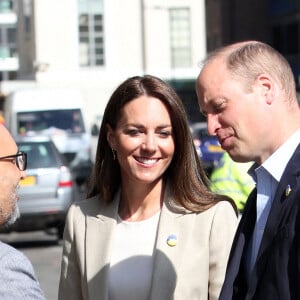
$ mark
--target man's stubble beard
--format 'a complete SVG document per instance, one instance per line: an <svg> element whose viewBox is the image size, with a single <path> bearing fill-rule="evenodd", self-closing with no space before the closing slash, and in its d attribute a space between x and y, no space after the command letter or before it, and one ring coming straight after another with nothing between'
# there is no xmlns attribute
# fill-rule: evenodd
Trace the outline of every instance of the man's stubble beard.
<svg viewBox="0 0 300 300"><path fill-rule="evenodd" d="M0 226L2 226L6 228L8 228L16 222L16 221L20 216L20 211L18 205L18 196L19 184L14 190L14 191L11 196L11 201L13 205L12 209L9 215L0 208L0 212L1 218L3 221L3 222Z"/></svg>
<svg viewBox="0 0 300 300"><path fill-rule="evenodd" d="M8 228L16 222L16 221L20 216L20 211L18 206L16 202L15 205L14 209L13 209L11 214L7 220L5 221L4 225L7 229Z"/></svg>

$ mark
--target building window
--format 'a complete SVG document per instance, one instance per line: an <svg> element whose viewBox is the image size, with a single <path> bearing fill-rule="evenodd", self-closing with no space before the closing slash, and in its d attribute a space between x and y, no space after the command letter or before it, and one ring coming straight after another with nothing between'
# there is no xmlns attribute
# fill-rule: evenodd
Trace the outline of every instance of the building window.
<svg viewBox="0 0 300 300"><path fill-rule="evenodd" d="M171 46L172 68L185 68L191 66L191 48L190 12L189 8L171 8L170 11L170 28L171 42Z"/></svg>
<svg viewBox="0 0 300 300"><path fill-rule="evenodd" d="M300 53L300 47L299 30L300 24L296 22L291 23L282 25L278 25L272 28L272 33L273 43L274 47L284 55L299 55Z"/></svg>
<svg viewBox="0 0 300 300"><path fill-rule="evenodd" d="M12 25L2 25L0 29L0 58L3 59L14 57L17 57L17 47L16 28L11 26Z"/></svg>
<svg viewBox="0 0 300 300"><path fill-rule="evenodd" d="M286 41L287 43L286 48L286 53L289 55L295 55L299 54L299 36L298 23L294 22L295 23L288 24L286 27Z"/></svg>
<svg viewBox="0 0 300 300"><path fill-rule="evenodd" d="M0 13L9 13L13 12L13 1L11 0L0 0Z"/></svg>
<svg viewBox="0 0 300 300"><path fill-rule="evenodd" d="M80 66L103 66L105 61L104 60L104 41L103 18L103 0L79 0L79 50Z"/></svg>

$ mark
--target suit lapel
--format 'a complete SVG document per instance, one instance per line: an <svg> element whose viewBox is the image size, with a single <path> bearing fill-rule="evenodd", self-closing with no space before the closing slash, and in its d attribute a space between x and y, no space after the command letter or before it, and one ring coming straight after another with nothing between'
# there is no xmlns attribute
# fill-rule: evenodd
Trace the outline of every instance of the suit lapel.
<svg viewBox="0 0 300 300"><path fill-rule="evenodd" d="M244 212L238 226L237 231L235 235L230 254L224 283L221 292L219 299L225 300L230 299L244 299L247 289L246 274L247 252L252 235L255 224L256 216L256 203L257 191L255 187L251 193L248 198L246 203Z"/></svg>
<svg viewBox="0 0 300 300"><path fill-rule="evenodd" d="M100 299L108 299L108 273L110 260L110 256L113 236L113 231L116 225L116 221L119 199L119 193L115 198L113 202L107 205L103 204L98 211L90 211L92 212L86 216L86 243L85 241L86 248L86 273L88 285L88 292L90 296L95 295Z"/></svg>
<svg viewBox="0 0 300 300"><path fill-rule="evenodd" d="M164 201L160 218L157 237L156 246L154 252L152 283L151 294L150 299L156 300L157 299L172 299L176 285L177 275L175 275L179 272L181 263L184 258L185 248L188 243L187 241L191 238L189 232L191 232L188 228L192 227L194 220L193 215L189 218L184 218L183 214L174 212L170 205L170 195L167 191ZM168 243L168 239L173 239L175 244L173 247L171 242Z"/></svg>
<svg viewBox="0 0 300 300"><path fill-rule="evenodd" d="M256 216L256 202L257 192L256 187L249 196L245 208L243 215L241 219L234 239L227 269L227 273L226 280L224 285L224 289L228 289L232 291L232 285L238 284L241 290L245 290L246 282L246 272L249 246L253 232L255 224ZM234 281L238 278L237 282Z"/></svg>

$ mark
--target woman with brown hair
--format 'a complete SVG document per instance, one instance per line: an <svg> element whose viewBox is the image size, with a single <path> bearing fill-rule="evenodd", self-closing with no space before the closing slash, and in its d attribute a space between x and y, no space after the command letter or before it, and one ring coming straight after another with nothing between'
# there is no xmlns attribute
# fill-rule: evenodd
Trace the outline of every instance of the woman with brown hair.
<svg viewBox="0 0 300 300"><path fill-rule="evenodd" d="M106 107L100 130L95 164L88 193L88 199L72 205L68 214L64 236L62 266L59 293L59 299L119 299L126 300L161 299L217 299L223 282L227 260L237 222L236 208L229 198L212 193L208 187L208 180L196 152L188 124L187 116L181 101L173 89L163 81L153 76L147 75L129 78L120 85L112 95Z"/></svg>

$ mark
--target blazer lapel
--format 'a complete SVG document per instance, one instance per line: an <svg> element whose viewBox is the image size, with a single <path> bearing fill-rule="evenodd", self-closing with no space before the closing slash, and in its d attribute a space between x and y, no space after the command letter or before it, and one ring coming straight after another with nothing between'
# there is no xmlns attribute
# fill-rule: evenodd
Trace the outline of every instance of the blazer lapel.
<svg viewBox="0 0 300 300"><path fill-rule="evenodd" d="M101 205L99 210L90 212L86 218L86 274L88 285L88 289L89 297L97 297L97 299L108 299L108 275L112 242L113 235L113 231L115 227L119 201L119 194L115 197L113 202L107 205L105 204Z"/></svg>
<svg viewBox="0 0 300 300"><path fill-rule="evenodd" d="M154 258L151 294L150 299L157 300L172 299L176 285L177 275L175 275L179 272L180 266L184 257L185 249L188 240L191 238L189 232L192 232L188 229L193 225L193 217L187 218L183 218L183 214L174 212L170 205L170 195L167 191L164 201L159 222L156 245L154 252Z"/></svg>

